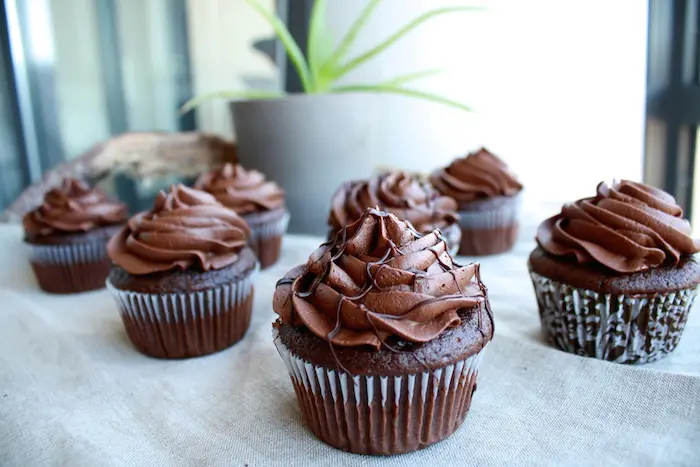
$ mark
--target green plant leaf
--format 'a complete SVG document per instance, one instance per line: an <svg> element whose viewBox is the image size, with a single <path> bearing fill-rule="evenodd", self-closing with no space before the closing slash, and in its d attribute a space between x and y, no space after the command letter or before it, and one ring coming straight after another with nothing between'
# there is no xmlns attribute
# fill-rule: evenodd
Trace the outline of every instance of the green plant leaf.
<svg viewBox="0 0 700 467"><path fill-rule="evenodd" d="M308 93L314 92L314 84L311 78L307 62L301 50L282 20L272 13L268 11L262 6L258 0L244 0L250 5L260 14L264 17L273 28L277 36L283 45L298 74L304 90Z"/></svg>
<svg viewBox="0 0 700 467"><path fill-rule="evenodd" d="M332 39L326 25L326 0L315 0L311 14L308 37L307 56L310 74L314 84L316 92L323 92L328 90L329 83L325 75L321 72L323 64L328 60L332 53Z"/></svg>
<svg viewBox="0 0 700 467"><path fill-rule="evenodd" d="M273 92L250 90L248 91L221 91L213 92L194 97L186 102L180 109L180 113L184 114L205 102L215 99L223 98L224 99L271 99L280 98L285 95L281 92Z"/></svg>
<svg viewBox="0 0 700 467"><path fill-rule="evenodd" d="M477 11L484 8L471 6L455 6L453 7L446 7L437 9L427 12L411 21L406 25L383 42L370 50L353 59L344 65L334 69L334 80L337 80L355 68L379 54L388 48L404 36L423 23L434 17L451 13L465 11Z"/></svg>
<svg viewBox="0 0 700 467"><path fill-rule="evenodd" d="M354 85L342 86L333 88L333 92L365 92L382 93L397 94L426 100L456 108L472 113L473 109L463 104L438 95L421 91L395 86L378 84L380 85Z"/></svg>
<svg viewBox="0 0 700 467"><path fill-rule="evenodd" d="M385 87L395 87L402 84L422 78L438 74L442 71L435 69L433 70L426 70L407 74L396 77L384 82L378 84L378 86Z"/></svg>
<svg viewBox="0 0 700 467"><path fill-rule="evenodd" d="M322 70L327 74L333 76L333 71L337 66L345 57L361 31L365 26L371 15L382 0L369 0L359 17L355 20L344 36L341 40L336 50L323 66Z"/></svg>

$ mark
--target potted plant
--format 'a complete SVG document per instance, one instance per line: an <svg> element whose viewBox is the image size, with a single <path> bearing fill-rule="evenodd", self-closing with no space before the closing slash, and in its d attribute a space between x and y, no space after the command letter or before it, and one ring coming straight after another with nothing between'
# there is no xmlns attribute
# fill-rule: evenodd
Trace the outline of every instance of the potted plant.
<svg viewBox="0 0 700 467"><path fill-rule="evenodd" d="M292 214L291 231L322 234L328 230L326 224L330 198L335 189L344 181L368 176L376 164L375 159L381 150L376 132L378 100L372 97L378 93L395 94L426 100L468 111L469 107L442 96L406 87L409 82L437 73L431 70L402 75L390 80L374 84L340 85L339 80L355 69L378 55L423 23L437 16L463 11L476 10L474 6L457 6L434 9L419 16L371 49L355 57L347 57L354 42L381 0L370 0L334 50L325 21L326 0L315 0L309 24L306 56L301 50L281 19L265 9L257 0L245 0L270 23L299 76L304 92L299 94L252 91L220 91L193 98L183 106L183 113L210 99L221 98L232 100L231 105L240 161L244 166L262 171L268 178L281 184L287 193L288 208Z"/></svg>

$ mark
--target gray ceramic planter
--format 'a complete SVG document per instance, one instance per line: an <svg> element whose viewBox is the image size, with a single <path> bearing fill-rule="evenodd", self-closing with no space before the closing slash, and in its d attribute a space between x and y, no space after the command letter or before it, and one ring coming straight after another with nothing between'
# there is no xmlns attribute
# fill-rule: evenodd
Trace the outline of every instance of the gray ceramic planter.
<svg viewBox="0 0 700 467"><path fill-rule="evenodd" d="M326 235L331 195L343 181L367 177L374 171L379 150L377 133L379 116L376 96L361 94L332 94L328 95L295 95L277 100L241 101L231 103L239 157L242 165L262 171L269 179L277 181L286 191L288 207L291 213L290 232Z"/></svg>

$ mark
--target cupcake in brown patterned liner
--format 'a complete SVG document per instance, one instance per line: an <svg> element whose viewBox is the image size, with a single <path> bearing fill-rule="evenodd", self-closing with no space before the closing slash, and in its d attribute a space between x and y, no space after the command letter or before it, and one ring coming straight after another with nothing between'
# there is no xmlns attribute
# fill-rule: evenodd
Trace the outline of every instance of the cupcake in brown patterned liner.
<svg viewBox="0 0 700 467"><path fill-rule="evenodd" d="M195 183L195 188L205 191L213 195L220 203L236 212L247 222L251 229L249 244L259 259L261 268L267 268L277 261L280 254L283 236L286 232L290 217L285 205L285 193L275 182L267 181L262 173L254 170L247 171L239 165L228 163L221 167L201 175Z"/></svg>
<svg viewBox="0 0 700 467"><path fill-rule="evenodd" d="M49 293L69 294L102 288L109 271L111 262L106 253L106 245L111 236L119 230L127 218L127 207L122 203L111 200L98 188L90 188L82 182L74 179L65 179L60 186L47 192L41 205L26 214L23 219L25 242L29 248L30 262L40 288Z"/></svg>
<svg viewBox="0 0 700 467"><path fill-rule="evenodd" d="M543 222L537 232L537 247L530 256L528 264L537 298L542 327L546 339L557 348L575 354L621 363L643 363L658 360L674 350L680 339L700 281L700 266L692 256L700 250L700 241L691 238L691 227L672 197L663 191L638 183L623 180L612 184L600 183L595 197L582 199L564 206L561 213Z"/></svg>
<svg viewBox="0 0 700 467"><path fill-rule="evenodd" d="M328 239L332 240L342 228L354 222L362 216L367 208L377 208L396 215L400 220L408 221L419 233L428 234L438 228L446 241L451 254L456 256L461 237L461 230L458 222L457 203L454 199L439 194L428 184L416 177L404 172L388 172L365 180L346 182L335 192L331 200L331 210L329 216L329 230Z"/></svg>
<svg viewBox="0 0 700 467"><path fill-rule="evenodd" d="M273 304L274 311L280 316L273 326L274 342L288 369L304 420L318 438L336 448L360 454L393 455L421 449L450 436L463 422L469 410L484 349L493 336L493 320L485 288L480 279L478 263L462 266L455 264L444 240L437 231L422 235L392 214L369 209L359 220L343 229L335 239L320 246L304 265L294 268L277 283Z"/></svg>
<svg viewBox="0 0 700 467"><path fill-rule="evenodd" d="M463 158L456 159L447 167L433 172L429 177L432 184L441 194L454 198L458 204L459 223L461 227L461 240L459 250L459 255L477 256L503 253L511 249L516 242L519 230L519 220L522 186L503 161L483 147Z"/></svg>
<svg viewBox="0 0 700 467"><path fill-rule="evenodd" d="M184 358L201 356L228 348L244 336L250 323L253 301L253 276L258 267L255 255L247 245L250 229L242 218L216 201L214 197L201 191L178 185L172 187L168 193L160 192L152 210L141 213L129 219L127 226L112 239L107 247L114 264L106 284L116 301L127 335L138 350L147 355L159 358Z"/></svg>

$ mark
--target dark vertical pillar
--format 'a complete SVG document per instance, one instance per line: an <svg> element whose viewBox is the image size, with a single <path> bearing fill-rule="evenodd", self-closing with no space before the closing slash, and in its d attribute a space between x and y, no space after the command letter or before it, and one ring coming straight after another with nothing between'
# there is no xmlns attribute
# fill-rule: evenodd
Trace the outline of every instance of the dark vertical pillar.
<svg viewBox="0 0 700 467"><path fill-rule="evenodd" d="M694 186L694 169L696 161L696 132L700 122L700 0L649 0L649 28L647 82L647 128L651 128L651 121L657 126L661 125L665 131L654 133L659 140L650 141L651 133L647 132L647 142L645 163L649 167L660 167L663 173L658 177L663 189L674 195L686 212L691 212ZM664 148L663 153L653 153L652 147Z"/></svg>

